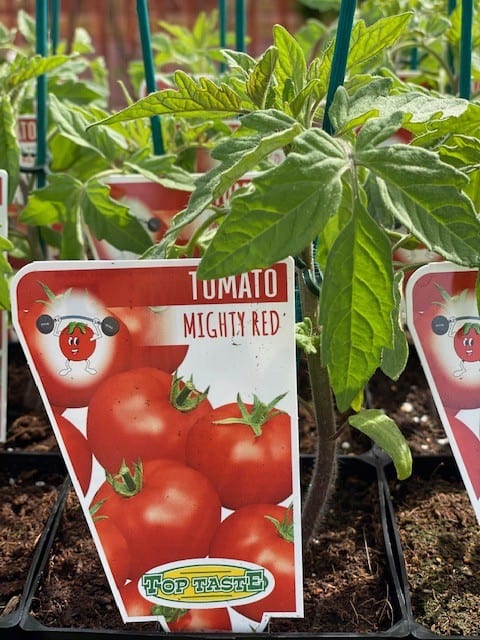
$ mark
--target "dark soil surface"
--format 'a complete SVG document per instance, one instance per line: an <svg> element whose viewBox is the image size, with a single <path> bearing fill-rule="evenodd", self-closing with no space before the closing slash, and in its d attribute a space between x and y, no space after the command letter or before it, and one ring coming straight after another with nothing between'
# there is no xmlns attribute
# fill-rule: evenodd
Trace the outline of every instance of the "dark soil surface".
<svg viewBox="0 0 480 640"><path fill-rule="evenodd" d="M28 571L32 563L35 549L48 518L52 511L63 476L51 473L45 474L33 469L22 471L0 469L0 619L16 609L21 598Z"/></svg>
<svg viewBox="0 0 480 640"><path fill-rule="evenodd" d="M480 635L480 527L475 517L474 512L454 464L440 463L436 469L416 475L407 481L392 484L392 493L406 566L414 619L424 627L440 634Z"/></svg>
<svg viewBox="0 0 480 640"><path fill-rule="evenodd" d="M305 620L274 620L271 625L272 632L375 632L388 630L398 619L393 589L389 581L378 508L377 486L366 473L359 474L340 474L330 507L310 552L305 555ZM480 586L473 582L480 573L478 563L478 529L464 489L458 482L454 487L438 484L439 475L427 485L427 499L423 504L416 479L392 486L400 521L408 567L418 558L426 571L431 566L431 572L418 579L420 590L417 595L415 578L411 578L412 599L415 614L425 626L444 633L479 633L480 627L470 613L479 611ZM72 494L69 499L40 588L33 601L33 615L46 626L59 627L111 629L133 631L135 627L147 631L156 625L122 625L76 497ZM368 401L370 406L383 408L397 422L409 441L414 456L427 458L432 455L452 456L416 355L412 349L409 365L400 380L394 383L381 374L375 376L369 388ZM26 541L30 531L34 540L41 534L44 518L56 494L55 489L45 504L19 498L12 512L14 524L6 522L9 510L3 498L1 547L0 582L3 589L0 607L9 611L14 605L32 556L32 549ZM20 358L11 360L9 378L9 418L8 439L3 448L8 451L58 452L51 427L24 362ZM300 397L299 404L301 452L309 454L315 449L315 439L308 386L304 369L300 363L299 381ZM341 428L339 439L339 453L346 454L343 459L358 464L355 455L369 450L371 442L353 430ZM457 578L454 595L444 597L455 603L465 595L467 601L442 615L446 578L442 571ZM22 563L16 558L15 571L8 567L5 552L19 536L28 556ZM431 544L423 552L412 534L426 525L430 517L439 525L437 534L422 534ZM33 484L32 494L47 495L46 487ZM338 428L342 427L346 416L338 415ZM433 597L433 604L425 604L429 591ZM413 508L404 503L409 495L413 500ZM7 495L14 490L7 479ZM408 518L406 526L402 520L404 513ZM4 586L16 582L12 589ZM465 538L472 533L472 541Z"/></svg>
<svg viewBox="0 0 480 640"><path fill-rule="evenodd" d="M367 477L360 478L349 466L339 477L338 490L326 515L322 531L315 539L312 550L305 559L305 618L301 620L276 620L271 623L271 631L284 633L339 631L364 632L386 630L396 621L391 595L379 510L377 483L372 470L367 464L361 466ZM33 600L32 615L45 626L67 628L109 629L115 630L154 629L154 623L143 625L126 625L122 623L101 568L100 562L75 495L71 492L47 565L41 585Z"/></svg>

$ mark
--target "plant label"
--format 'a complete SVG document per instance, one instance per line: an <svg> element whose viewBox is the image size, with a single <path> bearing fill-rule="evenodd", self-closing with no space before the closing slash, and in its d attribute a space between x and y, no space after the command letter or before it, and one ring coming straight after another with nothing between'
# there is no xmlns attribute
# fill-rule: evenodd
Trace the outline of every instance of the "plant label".
<svg viewBox="0 0 480 640"><path fill-rule="evenodd" d="M271 617L301 617L303 613L295 332L294 265L290 258L269 268L204 282L197 278L198 259L161 260L41 262L26 266L15 276L12 291L13 321L44 403L124 622L158 620L166 631L261 631Z"/></svg>
<svg viewBox="0 0 480 640"><path fill-rule="evenodd" d="M7 418L7 391L8 369L8 328L9 320L7 311L0 310L0 400L1 404L0 413L0 442L6 442ZM8 173L4 170L0 170L0 235L4 237L8 237Z"/></svg>
<svg viewBox="0 0 480 640"><path fill-rule="evenodd" d="M480 520L480 315L475 290L477 271L464 269L447 262L439 262L430 264L415 271L407 283L406 294L407 322L416 348L418 352L442 422L478 520Z"/></svg>
<svg viewBox="0 0 480 640"><path fill-rule="evenodd" d="M19 116L17 120L17 133L20 150L20 164L21 168L28 169L35 168L37 152L37 119L35 114L25 114Z"/></svg>

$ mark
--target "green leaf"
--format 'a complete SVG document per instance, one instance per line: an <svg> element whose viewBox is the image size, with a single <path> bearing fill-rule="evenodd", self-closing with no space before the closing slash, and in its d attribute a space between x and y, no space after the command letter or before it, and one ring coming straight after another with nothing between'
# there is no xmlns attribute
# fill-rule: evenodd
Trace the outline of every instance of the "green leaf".
<svg viewBox="0 0 480 640"><path fill-rule="evenodd" d="M202 77L197 81L181 71L177 71L174 76L178 89L166 89L162 91L153 93L130 106L95 124L109 124L139 118L165 114L175 114L180 117L211 118L225 118L234 117L241 113L246 113L255 108L254 104L238 94L234 90L224 83L218 85L208 78Z"/></svg>
<svg viewBox="0 0 480 640"><path fill-rule="evenodd" d="M294 94L297 94L304 86L306 78L307 67L305 57L302 49L295 39L285 28L280 25L275 25L273 28L274 43L278 51L278 63L275 71L275 75L278 85L277 93L281 96L285 94L285 88L287 83L292 83Z"/></svg>
<svg viewBox="0 0 480 640"><path fill-rule="evenodd" d="M393 45L406 29L413 15L411 12L381 18L369 26L366 26L363 20L359 20L353 27L351 37L346 69L351 70L354 66L363 64L389 47Z"/></svg>
<svg viewBox="0 0 480 640"><path fill-rule="evenodd" d="M248 78L246 85L247 92L253 103L255 103L260 110L267 106L267 99L272 87L273 76L278 57L278 50L274 47L270 47L265 52L253 69Z"/></svg>
<svg viewBox="0 0 480 640"><path fill-rule="evenodd" d="M110 197L110 188L96 179L91 179L86 183L81 202L81 206L85 222L99 240L105 239L118 249L140 254L147 250L152 244L150 237L143 225L129 211L127 207Z"/></svg>
<svg viewBox="0 0 480 640"><path fill-rule="evenodd" d="M260 113L252 113L242 118L242 126L258 132L258 136L250 135L244 138L231 138L218 145L212 155L222 163L202 176L197 180L195 189L190 198L187 209L176 216L171 229L165 236L165 242L169 242L172 236L176 236L183 227L189 224L247 173L251 171L274 151L292 143L302 130L301 126L291 118L279 112L270 110Z"/></svg>
<svg viewBox="0 0 480 640"><path fill-rule="evenodd" d="M372 409L368 409L347 418L350 425L356 428L369 437L382 449L391 457L395 467L398 479L403 480L409 477L412 471L412 458L410 449L406 440L395 422L380 410Z"/></svg>
<svg viewBox="0 0 480 640"><path fill-rule="evenodd" d="M49 177L49 183L46 187L37 190L31 193L26 204L19 217L20 221L26 224L36 226L51 225L60 222L64 222L66 218L66 212L69 210L76 210L82 187L82 183L67 174L51 174Z"/></svg>
<svg viewBox="0 0 480 640"><path fill-rule="evenodd" d="M438 155L428 150L408 145L393 145L360 151L354 155L356 162L367 167L375 176L382 205L419 240L430 249L439 253L448 260L467 266L477 266L480 261L478 249L478 239L480 235L480 221L472 205L471 201L461 190L468 182L467 176L439 159Z"/></svg>
<svg viewBox="0 0 480 640"><path fill-rule="evenodd" d="M351 220L339 235L327 259L321 293L319 322L322 327L322 358L329 371L331 382L340 411L346 410L379 366L383 349L392 344L393 332L391 315L394 307L393 278L390 243L385 233L375 223L357 200Z"/></svg>
<svg viewBox="0 0 480 640"><path fill-rule="evenodd" d="M390 79L386 78L373 78L368 84L360 87L350 96L344 86L338 87L330 108L329 114L337 135L341 134L364 125L372 115L377 115L378 111L376 106L378 99L388 95L390 89L392 84ZM391 116L388 112L385 116Z"/></svg>
<svg viewBox="0 0 480 640"><path fill-rule="evenodd" d="M0 156L0 169L6 170L8 174L8 202L11 203L15 195L19 183L20 175L20 168L19 164L20 152L16 134L16 118L9 96L0 94L0 149L2 149Z"/></svg>
<svg viewBox="0 0 480 640"><path fill-rule="evenodd" d="M231 201L231 211L219 228L201 262L198 272L199 278L213 278L267 266L287 256L300 253L317 235L338 208L341 198L341 175L348 162L344 147L320 129L311 129L304 132L296 138L294 152L290 153L282 164L262 174L252 181L255 189Z"/></svg>
<svg viewBox="0 0 480 640"><path fill-rule="evenodd" d="M12 88L36 78L41 75L48 73L71 60L71 56L61 55L56 55L45 57L37 55L27 58L17 55L12 64L8 79L8 85Z"/></svg>
<svg viewBox="0 0 480 640"><path fill-rule="evenodd" d="M398 380L407 363L409 352L409 344L403 327L402 306L401 302L402 294L402 289L404 285L402 272L395 273L395 284L394 288L395 306L392 312L393 334L393 348L384 347L382 358L381 368L384 373L393 380Z"/></svg>

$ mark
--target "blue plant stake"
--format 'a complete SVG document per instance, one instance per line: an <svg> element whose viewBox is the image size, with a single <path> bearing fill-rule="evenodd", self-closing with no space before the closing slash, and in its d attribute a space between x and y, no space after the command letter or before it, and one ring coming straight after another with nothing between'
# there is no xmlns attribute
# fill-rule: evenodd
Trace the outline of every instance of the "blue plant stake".
<svg viewBox="0 0 480 640"><path fill-rule="evenodd" d="M50 36L52 49L52 53L55 54L57 51L59 40L60 9L61 0L51 0L51 17Z"/></svg>
<svg viewBox="0 0 480 640"><path fill-rule="evenodd" d="M147 0L137 0L137 11L141 42L145 76L145 80L148 93L157 91L154 63L152 52ZM160 116L156 115L150 118L154 153L157 155L163 155L165 151L162 137Z"/></svg>
<svg viewBox="0 0 480 640"><path fill-rule="evenodd" d="M227 41L227 29L228 21L227 0L219 0L218 4L219 18L219 45L222 49L226 47ZM224 73L226 69L226 64L221 62L220 68L220 72Z"/></svg>
<svg viewBox="0 0 480 640"><path fill-rule="evenodd" d="M246 9L245 0L235 0L235 23L236 45L236 50L240 52L246 52Z"/></svg>

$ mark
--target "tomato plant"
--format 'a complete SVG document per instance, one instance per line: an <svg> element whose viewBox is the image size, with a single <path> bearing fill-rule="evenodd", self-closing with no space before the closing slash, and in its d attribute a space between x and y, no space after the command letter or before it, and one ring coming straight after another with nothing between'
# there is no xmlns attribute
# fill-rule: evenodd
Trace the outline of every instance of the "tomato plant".
<svg viewBox="0 0 480 640"><path fill-rule="evenodd" d="M87 439L75 425L62 415L56 413L55 417L61 437L66 448L81 489L84 494L86 494L90 484L92 469L92 454Z"/></svg>
<svg viewBox="0 0 480 640"><path fill-rule="evenodd" d="M264 598L256 602L234 607L238 612L256 621L260 621L264 613L279 611L285 612L294 611L296 607L295 594L295 571L292 510L276 505L256 504L243 507L232 513L221 524L210 546L210 557L215 558L227 558L252 562L269 570L274 575L275 583L273 591Z"/></svg>
<svg viewBox="0 0 480 640"><path fill-rule="evenodd" d="M239 396L236 403L230 403L216 408L206 414L193 425L187 437L186 452L186 463L201 472L209 478L217 489L223 506L233 510L251 503L277 503L287 498L292 491L291 448L291 428L289 415L275 408L282 395L266 406L255 396L253 404L244 404Z"/></svg>
<svg viewBox="0 0 480 640"><path fill-rule="evenodd" d="M188 432L196 421L212 408L205 393L201 393L194 388L192 381L184 381L163 371L152 368L139 368L125 371L110 377L97 389L89 404L87 418L87 436L94 455L103 467L111 473L116 473L124 460L128 463L133 463L139 459L144 462L158 457L175 459L181 462L185 462L185 443ZM109 429L104 428L108 423Z"/></svg>
<svg viewBox="0 0 480 640"><path fill-rule="evenodd" d="M162 564L188 558L203 557L207 555L211 540L220 522L221 507L217 492L206 478L198 472L176 461L165 459L159 459L135 464L132 470L123 464L120 473L114 476L107 474L107 480L100 486L91 503L98 517L106 517L105 522L115 524L126 539L130 552L129 578L133 579L150 569Z"/></svg>

